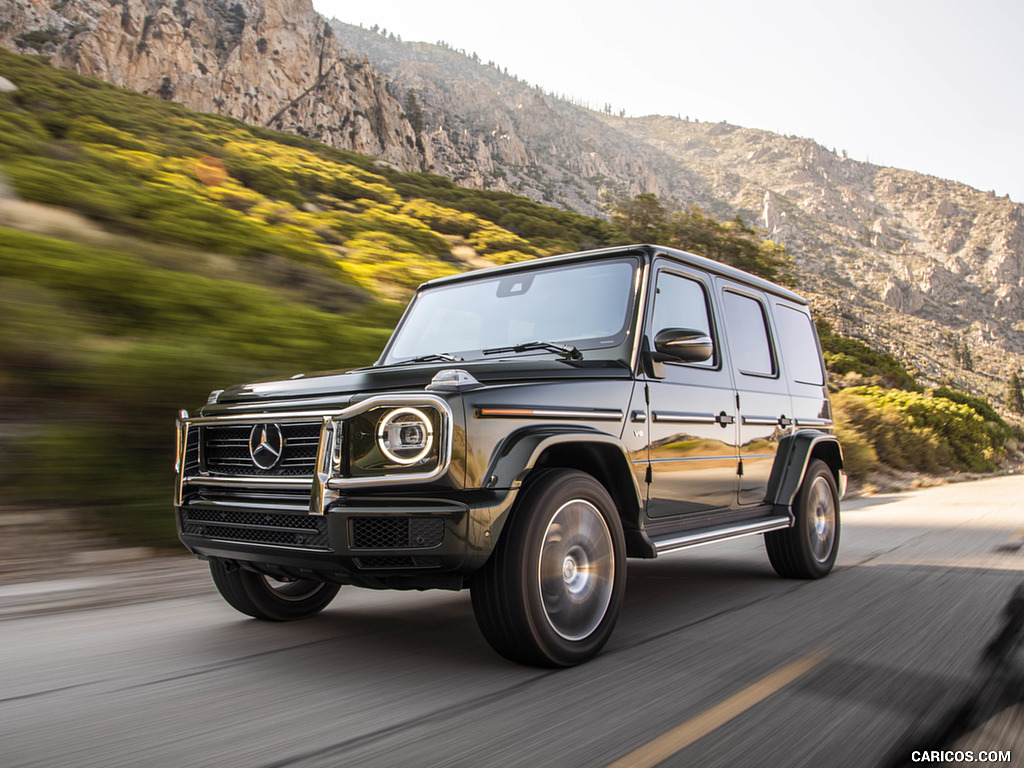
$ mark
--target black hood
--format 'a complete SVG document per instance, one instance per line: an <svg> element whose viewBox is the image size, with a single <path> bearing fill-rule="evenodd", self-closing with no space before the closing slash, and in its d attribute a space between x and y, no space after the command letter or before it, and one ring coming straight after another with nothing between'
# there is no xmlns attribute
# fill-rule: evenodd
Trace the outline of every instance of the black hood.
<svg viewBox="0 0 1024 768"><path fill-rule="evenodd" d="M422 392L439 370L460 369L468 372L484 385L496 385L538 380L622 377L630 376L629 369L620 362L607 360L575 361L533 356L460 362L437 362L361 368L350 371L299 375L289 379L262 381L228 388L217 399L217 406L237 406L275 403L292 407L344 407L363 396L388 392ZM211 414L222 410L215 406L208 406L203 411Z"/></svg>

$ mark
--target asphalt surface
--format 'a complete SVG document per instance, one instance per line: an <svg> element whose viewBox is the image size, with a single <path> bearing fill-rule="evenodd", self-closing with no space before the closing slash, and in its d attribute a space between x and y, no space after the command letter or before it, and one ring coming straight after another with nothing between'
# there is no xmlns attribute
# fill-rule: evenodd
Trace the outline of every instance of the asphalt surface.
<svg viewBox="0 0 1024 768"><path fill-rule="evenodd" d="M577 668L555 671L517 667L495 655L477 632L467 592L397 593L345 588L321 616L302 622L269 625L236 614L218 597L201 563L187 558L160 558L67 579L0 585L0 767L201 766L260 768L455 766L870 766L884 763L909 732L921 731L977 682L981 650L1001 625L1000 611L1024 576L1024 477L1015 476L846 502L839 566L828 578L811 583L776 578L758 537L682 552L651 561L630 561L625 606L615 633L601 656ZM1022 706L1004 708L961 743L975 750L1012 750L1011 764L1024 764Z"/></svg>

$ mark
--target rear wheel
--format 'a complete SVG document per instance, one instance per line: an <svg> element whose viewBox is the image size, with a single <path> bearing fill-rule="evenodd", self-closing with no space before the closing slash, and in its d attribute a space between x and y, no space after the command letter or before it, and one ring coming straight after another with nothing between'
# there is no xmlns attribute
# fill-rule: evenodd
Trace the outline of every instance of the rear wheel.
<svg viewBox="0 0 1024 768"><path fill-rule="evenodd" d="M794 500L795 525L790 528L765 534L765 545L771 564L779 575L789 578L816 579L824 576L831 571L837 556L840 532L840 518L837 486L831 470L823 461L815 459L808 464L804 480Z"/></svg>
<svg viewBox="0 0 1024 768"><path fill-rule="evenodd" d="M497 652L515 662L544 666L570 666L591 658L602 648L612 632L620 609L625 581L625 550L621 524L614 504L604 487L588 474L573 470L549 470L536 477L522 492L495 552L471 584L473 609L483 635Z"/></svg>
<svg viewBox="0 0 1024 768"><path fill-rule="evenodd" d="M270 621L286 621L306 618L322 611L338 593L341 586L315 580L277 581L269 577L239 568L230 568L224 561L212 560L210 566L213 581L223 598L233 607L240 612L258 619Z"/></svg>

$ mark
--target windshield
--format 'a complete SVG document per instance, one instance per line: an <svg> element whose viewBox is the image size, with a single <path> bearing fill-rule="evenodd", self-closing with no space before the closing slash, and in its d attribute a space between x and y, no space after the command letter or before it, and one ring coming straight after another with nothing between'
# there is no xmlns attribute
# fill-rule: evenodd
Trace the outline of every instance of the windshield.
<svg viewBox="0 0 1024 768"><path fill-rule="evenodd" d="M389 364L442 355L466 359L483 357L483 351L537 342L574 346L579 350L611 348L621 344L628 330L638 263L631 258L562 266L497 276L431 288L418 294L393 339L384 363Z"/></svg>

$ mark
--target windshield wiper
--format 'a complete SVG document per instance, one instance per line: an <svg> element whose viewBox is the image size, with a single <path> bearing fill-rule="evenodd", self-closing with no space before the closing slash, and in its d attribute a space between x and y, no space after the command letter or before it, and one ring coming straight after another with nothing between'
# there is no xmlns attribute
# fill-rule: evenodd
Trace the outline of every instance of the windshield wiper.
<svg viewBox="0 0 1024 768"><path fill-rule="evenodd" d="M433 353L401 362L405 363L430 362L436 361L453 362L460 362L464 360L461 357L447 353Z"/></svg>
<svg viewBox="0 0 1024 768"><path fill-rule="evenodd" d="M537 341L522 344L483 350L481 354L488 355L512 352L517 353L540 350L551 352L558 354L564 355L566 359L577 360L583 359L583 356L575 346L569 345L562 345L541 341Z"/></svg>

